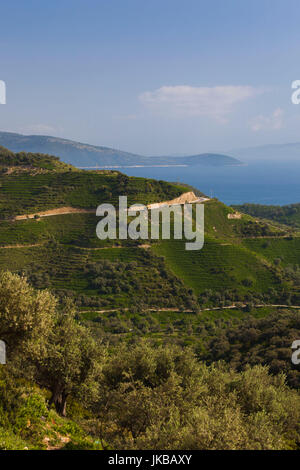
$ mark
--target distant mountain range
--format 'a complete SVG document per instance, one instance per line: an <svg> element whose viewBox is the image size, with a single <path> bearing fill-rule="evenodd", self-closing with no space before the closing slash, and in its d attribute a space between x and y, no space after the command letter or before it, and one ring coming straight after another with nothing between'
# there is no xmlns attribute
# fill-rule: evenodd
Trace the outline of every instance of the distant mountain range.
<svg viewBox="0 0 300 470"><path fill-rule="evenodd" d="M36 135L25 135L7 132L0 132L0 145L9 149L15 152L19 152L23 151L37 153L44 153L60 157L65 162L78 167L88 168L89 167L111 167L144 166L179 165L195 166L193 165L217 166L240 165L243 163L236 158L226 155L210 153L188 156L177 157L171 156L151 157L147 157L123 151L101 146L95 146L57 137Z"/></svg>
<svg viewBox="0 0 300 470"><path fill-rule="evenodd" d="M242 148L231 150L229 153L234 156L240 158L245 161L264 160L285 161L300 161L300 142L295 143L277 144L270 144L259 146L246 148Z"/></svg>

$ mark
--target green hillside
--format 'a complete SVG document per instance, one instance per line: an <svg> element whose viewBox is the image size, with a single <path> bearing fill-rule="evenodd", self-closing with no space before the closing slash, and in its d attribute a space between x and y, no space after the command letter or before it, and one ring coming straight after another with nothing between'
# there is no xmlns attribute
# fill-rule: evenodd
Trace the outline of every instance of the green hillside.
<svg viewBox="0 0 300 470"><path fill-rule="evenodd" d="M149 203L172 199L189 190L182 186L161 181L130 177L116 171L82 171L60 162L58 158L46 155L21 153L15 154L5 149L0 150L0 189L0 219L8 219L17 215L28 214L40 211L67 206L95 210L98 205L104 202L109 202L118 206L118 195L128 195L128 204L137 203Z"/></svg>
<svg viewBox="0 0 300 470"><path fill-rule="evenodd" d="M275 221L279 223L284 224L291 226L295 228L300 228L300 203L298 203L282 206L265 205L255 204L251 204L247 203L247 204L232 206L234 208L250 215L254 217L258 217Z"/></svg>
<svg viewBox="0 0 300 470"><path fill-rule="evenodd" d="M290 361L290 343L298 338L300 298L300 238L293 228L239 212L215 199L205 200L205 241L202 251L185 251L185 240L99 240L96 236L96 206L103 202L118 204L118 195L127 195L129 204L167 201L193 189L188 186L127 176L115 171L84 171L68 167L53 157L35 154L14 155L2 149L2 170L0 179L0 336L7 344L8 362L0 371L0 449L99 449L190 448L200 449L231 448L244 449L299 449L299 372ZM84 212L38 216L37 212L62 208L88 210ZM207 423L217 427L218 440L193 433L195 428L206 433ZM37 216L22 220L15 217L29 214ZM239 417L237 425L228 417ZM224 422L229 431L223 435ZM266 440L266 428L270 433Z"/></svg>
<svg viewBox="0 0 300 470"><path fill-rule="evenodd" d="M22 171L27 172L35 170L46 171L68 171L75 170L75 167L71 167L73 166L60 161L58 157L40 153L29 153L23 152L15 153L9 150L4 147L0 146L0 167L1 173L5 174L10 173L8 170L9 168L11 172L18 172Z"/></svg>
<svg viewBox="0 0 300 470"><path fill-rule="evenodd" d="M71 295L80 307L127 308L134 304L143 307L196 309L202 306L218 306L235 301L265 303L284 302L288 298L297 303L298 274L297 269L298 237L291 239L290 229L254 219L250 216L239 213L215 199L205 202L205 247L199 251L185 251L184 241L172 240L147 241L144 249L143 240L129 240L101 241L96 236L95 229L99 219L92 213L65 214L14 221L15 216L64 207L93 210L103 201L118 205L118 195L127 195L129 204L158 202L172 199L191 189L187 186L127 176L115 171L85 171L72 168L62 172L64 164L52 156L22 154L22 167L34 168L52 164L53 168L38 173L26 172L2 172L0 180L0 267L26 274L31 282L38 288L49 287L60 295ZM11 158L13 170L21 157L3 149L0 161L7 163Z"/></svg>
<svg viewBox="0 0 300 470"><path fill-rule="evenodd" d="M178 241L163 242L154 249L158 254L163 255L175 273L199 294L206 289L211 289L219 291L226 289L236 289L240 294L244 294L248 292L258 293L267 292L270 286L280 285L280 281L276 276L271 267L262 262L254 253L240 246L232 245L223 245L212 239L207 238L204 246L202 250L193 252L185 250L183 242ZM251 288L247 285L251 283Z"/></svg>

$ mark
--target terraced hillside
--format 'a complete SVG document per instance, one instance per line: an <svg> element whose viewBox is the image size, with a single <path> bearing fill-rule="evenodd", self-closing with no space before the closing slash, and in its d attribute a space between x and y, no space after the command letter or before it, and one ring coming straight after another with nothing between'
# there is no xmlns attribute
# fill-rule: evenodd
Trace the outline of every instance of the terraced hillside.
<svg viewBox="0 0 300 470"><path fill-rule="evenodd" d="M129 204L136 202L145 204L170 200L190 190L187 186L140 178L133 178L114 171L85 171L66 166L54 157L28 154L14 154L2 149L0 155L0 164L2 171L0 177L0 267L25 274L34 285L40 288L49 287L61 296L70 295L82 309L105 308L170 308L195 311L201 307L217 307L230 305L234 302L275 303L291 302L295 305L298 301L298 271L300 239L294 236L290 228L254 219L249 215L238 213L215 199L205 201L205 244L202 250L189 252L185 250L184 241L160 239L156 241L130 240L101 241L96 236L95 230L98 219L92 211L102 202L109 202L118 205L118 195L127 195ZM19 220L15 217L49 210L58 209L58 215ZM65 207L80 209L79 213L59 214Z"/></svg>
<svg viewBox="0 0 300 470"><path fill-rule="evenodd" d="M31 285L39 289L49 288L58 298L62 307L68 297L74 301L79 322L89 326L94 335L112 344L122 341L133 341L140 336L148 337L157 344L169 343L192 347L199 358L210 361L212 357L221 357L242 367L233 347L228 356L220 352L229 348L226 334L239 338L238 333L244 325L252 331L252 320L256 319L255 327L260 328L260 318L298 318L300 305L300 237L293 227L245 214L214 199L202 198L203 193L197 193L205 207L205 240L203 249L198 251L185 251L185 240L117 240L99 240L96 235L96 226L99 220L95 213L96 206L104 201L118 205L118 195L128 195L129 205L134 202L148 204L171 200L192 191L189 186L139 178L132 178L115 171L82 171L66 165L52 156L16 154L0 150L0 270L8 270L26 276ZM289 362L286 366L291 386L295 387L299 382L299 374L295 372ZM260 362L276 368L277 359L270 359L262 348ZM36 214L50 210L53 216L40 216ZM254 343L249 350L249 354L256 353ZM287 357L287 341L282 347Z"/></svg>
<svg viewBox="0 0 300 470"><path fill-rule="evenodd" d="M61 162L55 157L33 154L16 154L0 148L0 219L10 219L18 215L26 214L68 206L96 210L97 206L103 202L109 202L118 205L118 195L128 195L128 204L137 203L153 203L175 198L188 191L188 188L162 181L150 180L143 178L128 177L116 171L82 171Z"/></svg>

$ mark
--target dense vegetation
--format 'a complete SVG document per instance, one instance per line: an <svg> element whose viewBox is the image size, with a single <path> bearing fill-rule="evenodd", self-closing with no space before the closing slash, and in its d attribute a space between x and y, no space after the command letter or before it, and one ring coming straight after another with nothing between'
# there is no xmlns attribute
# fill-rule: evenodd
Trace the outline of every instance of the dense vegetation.
<svg viewBox="0 0 300 470"><path fill-rule="evenodd" d="M277 314L272 314L264 318L259 318L249 317L244 321L239 323L238 327L228 327L221 330L217 336L213 335L208 341L206 345L206 351L200 356L211 362L220 360L224 360L237 370L243 370L249 365L255 365L257 364L268 365L271 373L276 375L283 372L287 375L287 379L290 386L300 390L300 368L291 363L291 346L294 340L299 336L300 328L300 313L294 311Z"/></svg>
<svg viewBox="0 0 300 470"><path fill-rule="evenodd" d="M21 274L26 274L31 282L35 287L42 288L48 287L60 297L68 296L73 298L77 306L88 307L120 308L135 305L153 307L176 307L181 304L187 308L191 308L196 299L193 293L166 265L163 259L153 254L150 250L132 247L96 249L87 250L83 248L49 242L45 245L26 248L12 248L0 250L0 265Z"/></svg>
<svg viewBox="0 0 300 470"><path fill-rule="evenodd" d="M287 386L283 374L272 376L264 366L250 367L239 373L220 363L209 366L198 362L191 350L173 346L160 346L139 340L134 344L122 343L115 347L108 348L92 336L91 331L76 322L72 305L68 302L59 307L54 297L47 291L37 291L31 288L25 279L9 273L1 273L0 278L0 335L7 343L8 363L1 367L0 393L1 397L0 422L0 448L94 448L139 449L296 449L300 439L300 396ZM59 417L69 415L64 421Z"/></svg>
<svg viewBox="0 0 300 470"><path fill-rule="evenodd" d="M264 205L245 203L247 204L231 206L242 212L250 215L254 217L258 217L271 220L297 228L300 228L300 203L286 205L284 206Z"/></svg>
<svg viewBox="0 0 300 470"><path fill-rule="evenodd" d="M29 153L23 152L15 153L1 146L0 147L0 168L2 173L7 173L8 168L12 168L17 167L17 169L21 167L23 168L23 170L36 168L41 170L62 171L70 171L76 169L70 165L63 162L57 157L45 154L37 153Z"/></svg>
<svg viewBox="0 0 300 470"><path fill-rule="evenodd" d="M238 374L224 365L218 364L208 367L198 362L190 351L174 347L162 347L154 348L146 343L139 343L135 346L118 347L103 368L103 381L101 398L94 406L95 413L101 421L103 437L117 449L273 449L296 448L295 444L298 439L299 409L299 395L291 390L285 385L283 376L272 377L266 368L256 366Z"/></svg>

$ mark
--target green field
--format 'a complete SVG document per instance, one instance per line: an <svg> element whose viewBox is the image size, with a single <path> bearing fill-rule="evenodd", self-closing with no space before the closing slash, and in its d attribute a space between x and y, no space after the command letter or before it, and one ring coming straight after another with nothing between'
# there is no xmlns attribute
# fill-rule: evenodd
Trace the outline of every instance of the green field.
<svg viewBox="0 0 300 470"><path fill-rule="evenodd" d="M154 247L156 253L165 257L167 263L175 273L199 294L206 289L215 289L219 291L225 289L237 289L244 294L248 289L240 282L245 279L250 279L252 282L251 291L256 292L263 292L268 290L272 286L278 286L280 282L270 267L264 263L253 253L241 246L233 245L223 245L211 239L206 238L203 249L199 251L186 251L183 241L164 241Z"/></svg>
<svg viewBox="0 0 300 470"><path fill-rule="evenodd" d="M273 238L268 238L257 240L248 239L243 241L243 245L252 251L257 253L263 257L273 261L280 258L282 265L296 264L300 265L300 237L288 237L286 238L275 239Z"/></svg>

